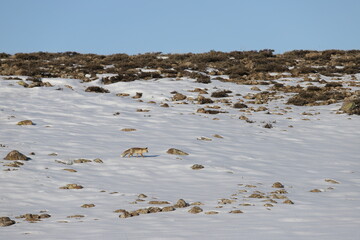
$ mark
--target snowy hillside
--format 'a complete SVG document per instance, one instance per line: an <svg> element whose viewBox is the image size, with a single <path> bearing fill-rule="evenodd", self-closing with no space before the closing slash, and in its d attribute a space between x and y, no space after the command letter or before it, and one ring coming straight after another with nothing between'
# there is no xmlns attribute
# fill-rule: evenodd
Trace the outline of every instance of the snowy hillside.
<svg viewBox="0 0 360 240"><path fill-rule="evenodd" d="M271 85L242 85L214 80L207 84L198 83L188 78L169 78L115 83L104 86L100 80L89 82L57 78L42 79L48 86L26 88L18 84L19 80L0 77L0 193L0 217L8 217L17 223L0 229L0 239L234 239L358 239L360 235L360 146L360 115L338 114L342 101L330 105L298 106L285 104L294 93L278 92L274 95L267 94ZM148 147L149 151L144 157L121 158L120 153L132 147ZM285 85L306 87L309 83L300 78L283 78L276 81ZM3 160L13 149L32 159L26 161ZM358 80L343 76L344 87L359 91ZM107 89L109 93L85 92L89 86L98 86ZM166 153L171 148L179 149L189 155L175 155ZM202 104L197 96L202 89L201 95L214 102ZM223 97L211 97L212 93L229 89ZM259 103L258 93L266 94L270 100ZM185 200L190 206L175 206L179 199ZM34 125L17 125L22 120L31 120ZM245 104L235 109L234 103ZM72 187L75 183L80 189L67 189ZM335 81L330 78L322 77L328 82ZM31 84L25 76L23 83ZM350 87L352 81L358 83Z"/></svg>

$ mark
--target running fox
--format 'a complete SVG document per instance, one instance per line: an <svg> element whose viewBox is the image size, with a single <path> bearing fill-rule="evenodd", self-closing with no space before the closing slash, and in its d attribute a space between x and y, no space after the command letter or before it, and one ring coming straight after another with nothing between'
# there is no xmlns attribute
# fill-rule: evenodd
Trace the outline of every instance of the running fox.
<svg viewBox="0 0 360 240"><path fill-rule="evenodd" d="M135 147L137 148L131 148L124 151L121 155L122 157L126 157L124 156L128 155L128 157L133 156L133 154L137 153L137 158L139 155L140 154L144 158L143 153L148 152L148 148L147 147L145 148L139 148Z"/></svg>

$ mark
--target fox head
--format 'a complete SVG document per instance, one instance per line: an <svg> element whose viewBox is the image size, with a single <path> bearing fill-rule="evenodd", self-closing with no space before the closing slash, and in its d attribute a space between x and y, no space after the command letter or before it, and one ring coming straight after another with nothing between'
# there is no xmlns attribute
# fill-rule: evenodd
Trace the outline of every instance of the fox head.
<svg viewBox="0 0 360 240"><path fill-rule="evenodd" d="M145 148L146 152L148 152L148 147Z"/></svg>

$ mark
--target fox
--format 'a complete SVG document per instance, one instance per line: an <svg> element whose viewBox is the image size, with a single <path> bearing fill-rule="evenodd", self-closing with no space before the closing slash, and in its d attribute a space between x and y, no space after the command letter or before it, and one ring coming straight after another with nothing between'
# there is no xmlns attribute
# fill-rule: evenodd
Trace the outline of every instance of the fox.
<svg viewBox="0 0 360 240"><path fill-rule="evenodd" d="M147 153L148 151L148 147L144 148L140 148L136 147L135 148L131 148L124 151L121 155L123 157L125 157L127 154L129 158L130 157L134 155L133 154L137 153L137 157L139 157L139 153L142 157L144 157L143 153Z"/></svg>

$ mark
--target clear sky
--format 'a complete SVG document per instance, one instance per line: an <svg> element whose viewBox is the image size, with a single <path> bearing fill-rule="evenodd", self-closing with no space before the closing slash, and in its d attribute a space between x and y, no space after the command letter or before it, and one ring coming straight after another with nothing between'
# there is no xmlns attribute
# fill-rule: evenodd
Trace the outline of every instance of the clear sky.
<svg viewBox="0 0 360 240"><path fill-rule="evenodd" d="M82 53L110 54L117 53L135 54L149 52L177 53L196 52L206 52L212 50L222 51L274 49L277 53L297 49L323 50L328 49L360 49L360 0L0 0L0 51L12 54L19 52L55 52L74 51Z"/></svg>

